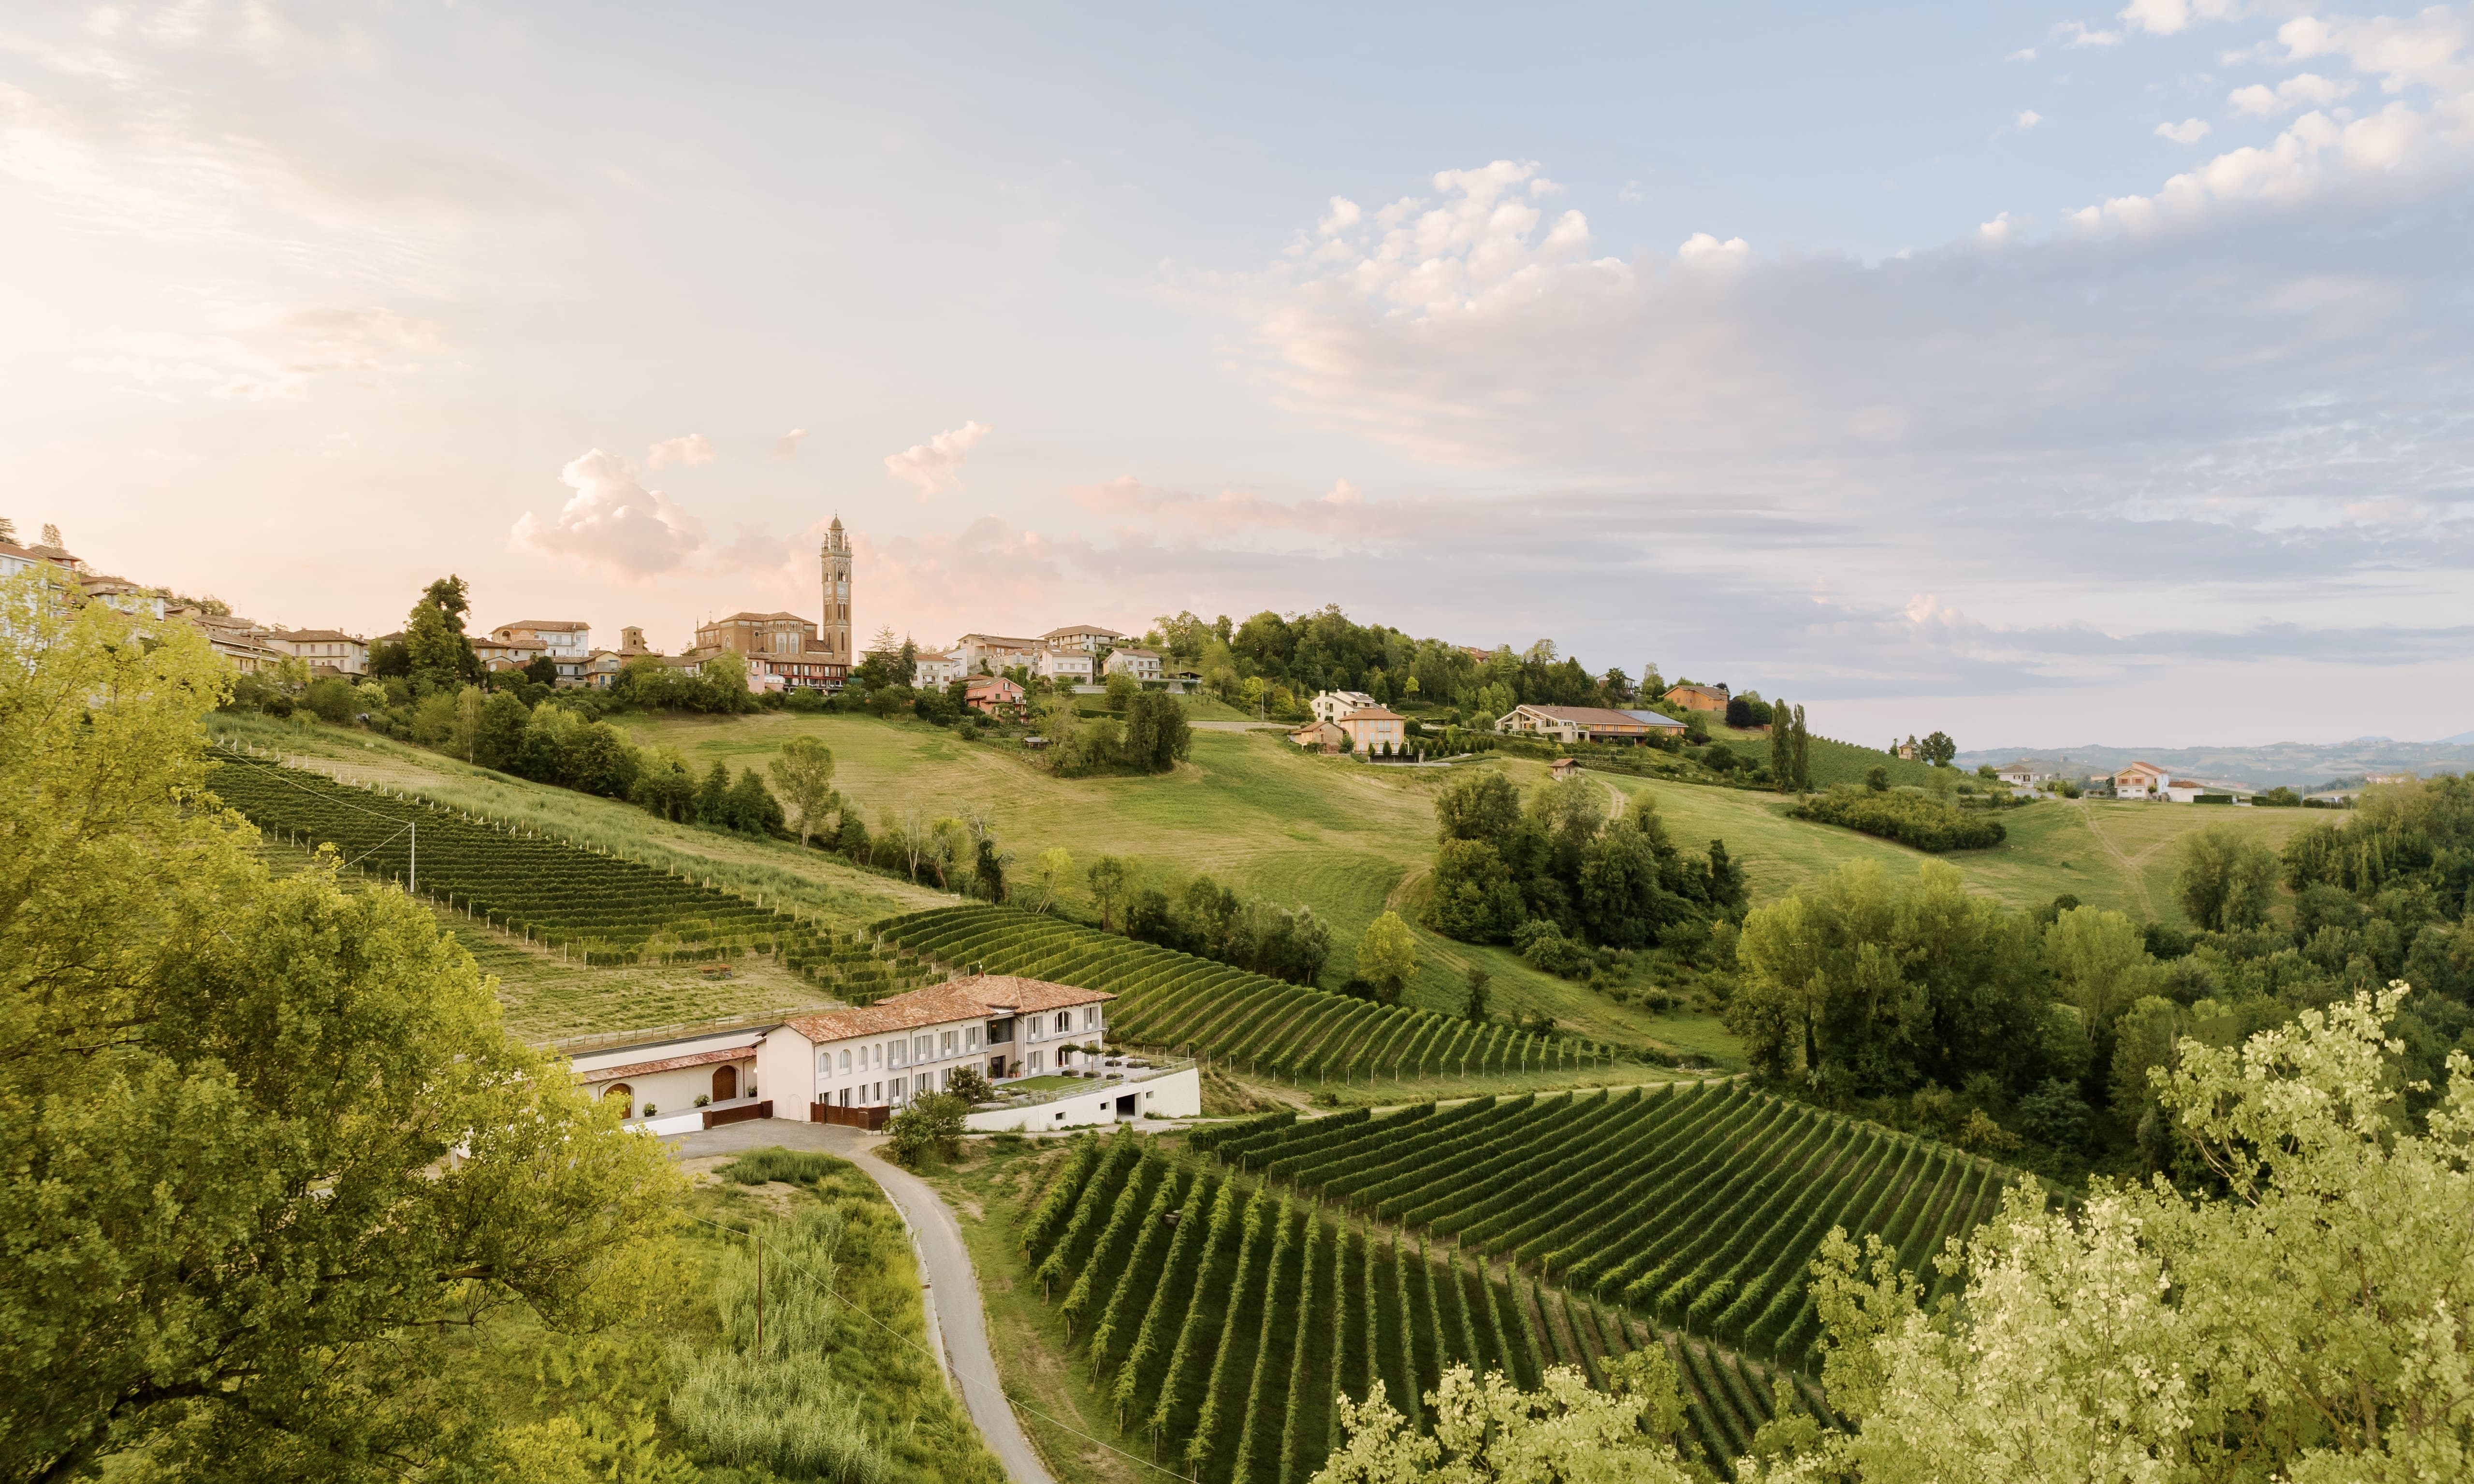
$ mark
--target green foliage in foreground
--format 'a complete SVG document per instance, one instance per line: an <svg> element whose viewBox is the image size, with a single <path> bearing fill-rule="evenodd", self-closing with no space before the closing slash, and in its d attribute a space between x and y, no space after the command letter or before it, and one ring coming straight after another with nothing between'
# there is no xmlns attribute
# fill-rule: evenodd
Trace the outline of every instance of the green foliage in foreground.
<svg viewBox="0 0 2474 1484"><path fill-rule="evenodd" d="M2445 1481L2474 1472L2474 1373L2464 1361L2474 1319L2474 1245L2464 1241L2465 1211L2474 1208L2474 1059L2453 1056L2443 1101L2416 1121L2401 1094L2388 1022L2406 997L2402 983L2253 1037L2236 1051L2188 1041L2157 1092L2207 1166L2203 1187L2098 1185L2083 1209L2055 1211L2024 1188L1969 1242L1952 1242L1935 1265L1965 1281L1966 1304L1933 1303L1884 1244L1833 1233L1814 1271L1830 1335L1824 1383L1842 1428L1783 1410L1738 1454L1738 1477L1757 1484L2074 1484L2086 1481ZM1654 1391L1592 1400L1564 1379L1519 1395L1516 1377L1491 1377L1482 1391L1464 1377L1426 1395L1448 1431L1427 1444L1383 1406L1344 1407L1351 1438L1315 1484L1477 1484L1541 1480L1668 1484L1682 1477L1658 1444L1664 1420Z"/></svg>
<svg viewBox="0 0 2474 1484"><path fill-rule="evenodd" d="M127 618L30 573L0 585L0 1106L11 1152L0 1181L0 1478L69 1478L108 1466L163 1477L357 1480L508 1464L509 1450L457 1350L461 1334L514 1321L587 1332L637 1312L660 1287L676 1174L657 1144L625 1134L562 1072L507 1037L473 960L438 931L428 908L389 891L345 892L327 868L271 882L252 850L253 831L208 797L200 718L221 696L226 669L198 635L173 625L141 643ZM548 1468L564 1443L534 1438L527 1456Z"/></svg>
<svg viewBox="0 0 2474 1484"><path fill-rule="evenodd" d="M1803 801L1790 811L1797 818L1841 826L1936 853L1954 850L1986 849L2002 843L2007 832L2001 821L1960 810L1920 794L1899 790L1880 792L1842 786Z"/></svg>
<svg viewBox="0 0 2474 1484"><path fill-rule="evenodd" d="M1875 1245L1834 1241L1816 1272L1832 1339L1824 1374L1831 1403L1857 1429L1788 1439L1754 1473L1764 1480L1967 1481L2197 1480L2452 1480L2474 1472L2474 1376L2464 1359L2474 1322L2474 1252L2463 1224L2474 1204L2474 1061L2452 1055L2443 1100L2417 1125L2397 1084L2388 1022L2406 996L2402 983L2300 1017L2228 1050L2186 1041L2176 1069L2156 1079L2161 1103L2202 1157L2206 1179L2192 1185L2097 1185L2083 1209L2052 1212L2025 1193L1940 1266L1966 1279L1966 1306L1927 1309L1913 1281Z"/></svg>

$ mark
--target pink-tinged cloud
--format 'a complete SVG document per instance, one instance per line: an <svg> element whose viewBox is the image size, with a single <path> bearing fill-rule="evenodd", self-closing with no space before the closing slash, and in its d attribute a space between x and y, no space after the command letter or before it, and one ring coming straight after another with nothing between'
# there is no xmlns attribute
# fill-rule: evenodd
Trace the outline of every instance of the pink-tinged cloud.
<svg viewBox="0 0 2474 1484"><path fill-rule="evenodd" d="M549 521L528 511L514 526L510 535L518 550L604 567L625 578L642 579L677 569L703 555L706 543L703 523L657 491L646 489L624 461L596 448L568 463L559 476L575 492Z"/></svg>
<svg viewBox="0 0 2474 1484"><path fill-rule="evenodd" d="M775 442L773 452L777 459L788 459L795 456L802 441L809 435L806 428L793 428Z"/></svg>
<svg viewBox="0 0 2474 1484"><path fill-rule="evenodd" d="M654 443L648 450L648 466L656 469L670 465L697 466L712 463L718 455L711 442L700 432Z"/></svg>
<svg viewBox="0 0 2474 1484"><path fill-rule="evenodd" d="M959 471L970 451L993 430L991 426L969 420L960 427L940 432L929 440L885 458L885 468L895 477L915 486L922 499L960 485Z"/></svg>

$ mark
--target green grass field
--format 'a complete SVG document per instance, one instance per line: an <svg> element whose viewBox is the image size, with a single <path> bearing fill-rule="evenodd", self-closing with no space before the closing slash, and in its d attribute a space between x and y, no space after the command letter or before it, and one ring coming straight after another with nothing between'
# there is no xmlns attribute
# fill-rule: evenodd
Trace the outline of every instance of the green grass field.
<svg viewBox="0 0 2474 1484"><path fill-rule="evenodd" d="M1063 846L1079 863L1068 898L1080 900L1079 868L1104 852L1126 857L1145 878L1171 886L1198 871L1285 904L1308 903L1332 925L1338 947L1328 972L1334 983L1350 969L1357 936L1388 905L1414 922L1432 849L1432 799L1448 770L1385 768L1297 752L1273 732L1197 731L1190 763L1160 777L1061 779L1016 754L917 722L762 713L741 718L625 718L640 743L678 746L696 766L761 767L789 736L815 735L836 752L838 785L875 823L914 803L931 819L975 806L990 815L1021 875L1044 848ZM735 892L781 898L837 926L852 926L955 899L785 845L660 822L628 805L504 778L402 744L316 726L217 715L216 730L336 769L705 874ZM2017 907L2036 907L2062 894L2142 917L2180 922L2171 892L2175 839L2209 823L2227 822L2273 846L2309 821L2303 812L2050 801L2003 815L2010 838L2001 849L1946 855L1976 888ZM1907 872L1928 856L1845 829L1788 819L1778 795L1591 774L1618 796L1654 800L1677 843L1697 850L1719 837L1747 871L1757 899L1769 899L1859 858ZM1467 969L1487 969L1497 1013L1545 1012L1585 1036L1627 1043L1656 1042L1726 1060L1733 1043L1708 1016L1652 1013L1531 969L1505 948L1456 944L1420 931L1420 971L1407 991L1413 1004L1457 1011ZM531 1024L564 1026L592 1012L590 994L546 998ZM1524 789L1545 780L1543 763L1497 757L1470 765L1501 768ZM613 1010L640 993L647 1015L665 992L649 986L618 994Z"/></svg>

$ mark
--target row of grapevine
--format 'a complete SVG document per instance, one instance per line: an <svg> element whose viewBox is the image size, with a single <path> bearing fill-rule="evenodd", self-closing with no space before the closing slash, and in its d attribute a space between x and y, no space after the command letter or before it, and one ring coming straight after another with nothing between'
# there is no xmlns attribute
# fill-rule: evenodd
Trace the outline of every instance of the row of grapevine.
<svg viewBox="0 0 2474 1484"><path fill-rule="evenodd" d="M354 874L407 886L489 926L594 965L709 960L755 951L768 952L832 994L862 1004L940 977L915 956L894 955L850 932L837 934L674 873L400 793L339 783L322 775L227 751L209 779L221 802L244 814L268 837L311 849L332 844Z"/></svg>
<svg viewBox="0 0 2474 1484"><path fill-rule="evenodd" d="M1422 1400L1455 1363L1535 1389L1552 1366L1574 1366L1604 1387L1610 1362L1650 1344L1666 1346L1685 1386L1690 1443L1724 1474L1775 1406L1771 1374L1737 1354L1701 1342L1665 1337L1618 1311L1447 1251L1431 1252L1379 1227L1344 1222L1289 1192L1145 1148L1128 1128L1106 1142L1086 1135L1024 1225L1024 1259L1061 1316L1074 1355L1111 1402L1119 1430L1172 1470L1204 1484L1305 1484L1340 1441L1335 1396L1362 1399L1378 1379L1393 1405L1429 1431ZM1828 1417L1809 1382L1789 1378L1804 1409Z"/></svg>
<svg viewBox="0 0 2474 1484"><path fill-rule="evenodd" d="M1574 1069L1606 1064L1613 1053L1606 1046L1400 1006L1387 1006L1287 983L1207 960L1009 907L967 905L935 909L878 922L872 929L880 940L959 969L1015 974L1110 992L1120 996L1109 1012L1112 1028L1127 1040L1232 1062L1297 1081L1412 1079Z"/></svg>
<svg viewBox="0 0 2474 1484"><path fill-rule="evenodd" d="M1800 1369L1809 1362L1820 1321L1806 1292L1810 1261L1831 1227L1884 1237L1909 1271L1925 1272L1944 1242L1989 1218L2017 1172L1951 1148L1725 1082L1413 1107L1377 1118L1328 1118L1255 1127L1219 1140L1210 1152L1229 1167L1262 1171L1303 1194L1494 1256L1687 1334L1710 1335Z"/></svg>

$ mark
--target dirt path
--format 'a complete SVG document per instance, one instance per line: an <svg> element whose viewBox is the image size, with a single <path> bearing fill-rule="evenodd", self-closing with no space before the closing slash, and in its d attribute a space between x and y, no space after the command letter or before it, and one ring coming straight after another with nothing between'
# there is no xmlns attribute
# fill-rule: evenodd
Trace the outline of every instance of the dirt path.
<svg viewBox="0 0 2474 1484"><path fill-rule="evenodd" d="M969 1254L953 1212L929 1184L876 1156L884 1137L838 1126L761 1119L677 1137L677 1155L691 1168L707 1164L716 1157L772 1145L818 1149L849 1160L883 1186L912 1233L929 1312L931 1340L984 1440L1014 1484L1055 1484L1017 1420L1004 1392L988 1342L985 1317Z"/></svg>
<svg viewBox="0 0 2474 1484"><path fill-rule="evenodd" d="M2140 864L2150 851L2143 851L2137 859L2126 854L2098 827L2094 815L2081 801L2073 804L2091 834L2122 870L2127 878L2131 890L2136 893L2144 915L2151 921L2156 915Z"/></svg>

